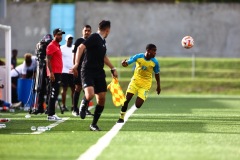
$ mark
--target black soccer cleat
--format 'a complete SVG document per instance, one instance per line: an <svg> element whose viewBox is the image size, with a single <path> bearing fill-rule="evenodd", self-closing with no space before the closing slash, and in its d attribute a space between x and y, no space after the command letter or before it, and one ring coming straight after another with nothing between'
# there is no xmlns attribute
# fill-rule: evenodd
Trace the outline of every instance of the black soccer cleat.
<svg viewBox="0 0 240 160"><path fill-rule="evenodd" d="M101 131L101 129L96 125L91 124L90 126L90 130L93 131Z"/></svg>
<svg viewBox="0 0 240 160"><path fill-rule="evenodd" d="M124 119L119 118L117 122L118 123L124 123Z"/></svg>
<svg viewBox="0 0 240 160"><path fill-rule="evenodd" d="M85 105L81 105L80 107L80 111L79 114L81 119L85 119L86 115L86 106Z"/></svg>

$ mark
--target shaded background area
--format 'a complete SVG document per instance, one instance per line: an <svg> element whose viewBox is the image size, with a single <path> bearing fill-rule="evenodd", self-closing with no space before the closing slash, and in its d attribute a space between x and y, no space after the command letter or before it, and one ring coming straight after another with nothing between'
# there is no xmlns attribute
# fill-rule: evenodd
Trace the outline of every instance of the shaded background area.
<svg viewBox="0 0 240 160"><path fill-rule="evenodd" d="M189 57L194 52L199 57L240 57L240 48L239 44L240 38L240 20L240 3L163 3L153 2L149 3L143 2L96 2L91 1L87 2L78 2L72 3L74 10L70 15L70 22L74 24L67 24L69 21L62 20L67 18L62 14L70 12L63 9L53 13L52 10L54 7L51 2L44 2L14 3L8 0L7 9L7 18L0 18L0 24L9 25L12 27L12 48L18 49L20 58L26 52L34 53L35 44L47 33L52 33L52 26L56 27L56 19L61 19L63 23L58 24L62 29L66 28L66 32L73 34L77 38L81 36L81 29L86 24L90 24L93 28L94 33L97 29L98 23L103 19L111 20L112 24L111 34L107 40L108 52L109 56L131 55L135 53L144 51L147 43L155 43L158 48L158 52L160 56L175 57ZM181 39L186 35L191 35L195 40L195 47L189 51L181 47ZM4 32L0 29L0 57L4 57ZM57 4L63 7L70 4Z"/></svg>

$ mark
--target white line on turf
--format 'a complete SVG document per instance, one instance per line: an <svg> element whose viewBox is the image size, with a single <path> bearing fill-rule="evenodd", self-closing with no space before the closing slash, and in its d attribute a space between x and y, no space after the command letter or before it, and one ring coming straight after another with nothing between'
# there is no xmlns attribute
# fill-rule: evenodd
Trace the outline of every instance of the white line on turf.
<svg viewBox="0 0 240 160"><path fill-rule="evenodd" d="M92 146L85 152L81 155L80 156L77 160L95 160L102 152L110 143L112 139L116 136L120 129L121 129L128 119L134 112L137 108L136 109L135 105L128 110L125 116L125 122L123 123L117 123L112 127L110 131L109 131L102 137L97 141L97 143Z"/></svg>
<svg viewBox="0 0 240 160"><path fill-rule="evenodd" d="M55 127L61 123L62 123L70 118L71 117L67 117L63 118L62 119L62 120L54 122L56 123L50 124L49 126L45 126L48 127L50 129ZM46 131L44 130L40 131L36 131L31 133L10 133L13 134L40 134Z"/></svg>

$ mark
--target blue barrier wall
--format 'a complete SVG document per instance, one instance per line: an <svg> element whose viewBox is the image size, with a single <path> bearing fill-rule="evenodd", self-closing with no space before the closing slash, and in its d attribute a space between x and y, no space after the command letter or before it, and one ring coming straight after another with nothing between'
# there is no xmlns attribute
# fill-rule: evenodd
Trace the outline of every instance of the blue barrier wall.
<svg viewBox="0 0 240 160"><path fill-rule="evenodd" d="M64 36L63 34L63 38L60 44L62 45L65 44L65 36L68 34L73 34L71 35L75 36L75 4L54 4L51 6L50 19L50 33L52 33L55 28L60 28L67 33Z"/></svg>

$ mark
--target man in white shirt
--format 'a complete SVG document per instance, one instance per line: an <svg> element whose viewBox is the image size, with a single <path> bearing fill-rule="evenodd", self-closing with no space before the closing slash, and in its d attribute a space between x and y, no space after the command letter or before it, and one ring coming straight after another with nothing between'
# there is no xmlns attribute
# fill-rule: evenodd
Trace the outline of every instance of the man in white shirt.
<svg viewBox="0 0 240 160"><path fill-rule="evenodd" d="M62 97L63 109L64 111L68 111L68 108L66 106L66 96L68 87L72 88L71 89L71 93L72 104L73 106L73 95L75 87L74 85L73 78L73 74L69 73L69 71L71 68L73 64L73 55L72 50L73 36L70 34L69 34L65 36L66 43L59 48L61 48L63 64L62 77L62 91L61 93Z"/></svg>
<svg viewBox="0 0 240 160"><path fill-rule="evenodd" d="M19 103L18 99L17 90L17 86L18 78L33 78L33 76L36 70L37 65L36 58L36 57L29 53L26 53L24 56L25 61L20 65L13 69L12 68L10 75L11 73L12 89L12 104Z"/></svg>
<svg viewBox="0 0 240 160"><path fill-rule="evenodd" d="M36 71L37 65L36 58L34 55L33 57L31 53L27 53L24 55L25 61L23 63L22 74L22 78L33 78L33 76Z"/></svg>

